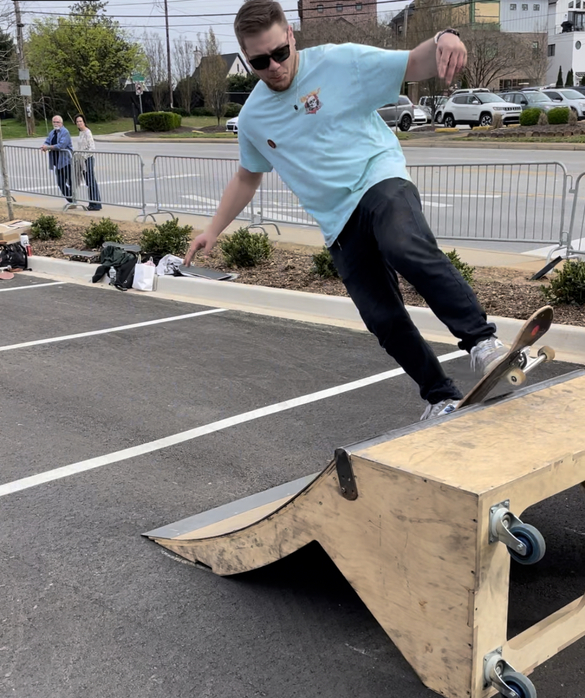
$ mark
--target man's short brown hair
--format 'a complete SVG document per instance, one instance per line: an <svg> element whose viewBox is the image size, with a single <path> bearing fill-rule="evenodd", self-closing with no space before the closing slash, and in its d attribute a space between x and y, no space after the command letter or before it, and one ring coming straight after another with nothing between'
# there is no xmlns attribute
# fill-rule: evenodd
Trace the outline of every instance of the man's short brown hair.
<svg viewBox="0 0 585 698"><path fill-rule="evenodd" d="M286 28L288 23L283 10L280 4L274 0L246 0L237 13L234 23L234 29L236 37L241 47L245 49L244 41L245 37L256 35L271 28L276 22Z"/></svg>

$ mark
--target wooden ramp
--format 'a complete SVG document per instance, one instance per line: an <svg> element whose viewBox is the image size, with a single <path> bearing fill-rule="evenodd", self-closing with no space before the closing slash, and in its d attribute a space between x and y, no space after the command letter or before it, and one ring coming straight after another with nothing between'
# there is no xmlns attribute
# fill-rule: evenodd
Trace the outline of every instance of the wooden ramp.
<svg viewBox="0 0 585 698"><path fill-rule="evenodd" d="M320 473L152 531L144 535L181 556L208 566L217 574L228 575L255 569L284 557L311 542L319 542L426 685L448 698L484 698L497 692L485 677L486 661L500 656L519 672L527 673L585 634L585 595L508 642L507 622L510 555L505 544L494 538L494 512L506 507L518 518L526 508L585 480L585 370L520 390L513 396L460 411L433 422L425 422L337 451L333 462Z"/></svg>

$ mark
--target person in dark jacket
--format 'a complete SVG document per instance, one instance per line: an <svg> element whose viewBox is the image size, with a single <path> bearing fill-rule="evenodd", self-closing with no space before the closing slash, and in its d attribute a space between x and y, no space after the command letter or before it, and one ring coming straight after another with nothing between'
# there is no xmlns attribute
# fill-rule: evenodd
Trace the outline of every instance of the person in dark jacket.
<svg viewBox="0 0 585 698"><path fill-rule="evenodd" d="M41 150L49 153L49 169L55 171L57 183L61 192L69 203L73 201L72 178L71 176L73 148L70 134L63 124L63 120L61 116L55 115L52 120L53 128L42 145Z"/></svg>

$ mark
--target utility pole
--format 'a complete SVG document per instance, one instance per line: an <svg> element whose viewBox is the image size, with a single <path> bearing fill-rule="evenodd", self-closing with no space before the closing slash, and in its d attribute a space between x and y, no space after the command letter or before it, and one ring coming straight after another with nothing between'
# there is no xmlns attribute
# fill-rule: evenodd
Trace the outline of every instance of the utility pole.
<svg viewBox="0 0 585 698"><path fill-rule="evenodd" d="M14 0L17 32L17 49L19 65L20 91L23 97L25 116L25 120L28 136L34 136L35 132L35 123L31 98L31 90L29 81L24 48L23 29L24 25L22 21L19 2L18 0Z"/></svg>
<svg viewBox="0 0 585 698"><path fill-rule="evenodd" d="M170 44L169 31L169 26L168 9L167 0L164 0L165 18L166 33L167 55L167 70L168 76L169 92L170 108L173 109L173 88L172 83L171 60Z"/></svg>
<svg viewBox="0 0 585 698"><path fill-rule="evenodd" d="M15 218L12 204L13 200L10 188L8 171L7 166L1 124L0 125L0 170L2 175L3 185L2 195L6 198L8 215L11 222Z"/></svg>

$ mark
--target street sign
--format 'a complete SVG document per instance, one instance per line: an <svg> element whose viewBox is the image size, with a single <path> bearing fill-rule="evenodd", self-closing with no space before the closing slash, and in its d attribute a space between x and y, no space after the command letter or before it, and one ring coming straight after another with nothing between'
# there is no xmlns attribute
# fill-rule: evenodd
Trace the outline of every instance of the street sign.
<svg viewBox="0 0 585 698"><path fill-rule="evenodd" d="M134 83L143 82L145 81L145 77L143 75L136 73L132 75L132 80Z"/></svg>
<svg viewBox="0 0 585 698"><path fill-rule="evenodd" d="M144 91L144 83L139 82L135 84L135 91L136 95L142 95Z"/></svg>

